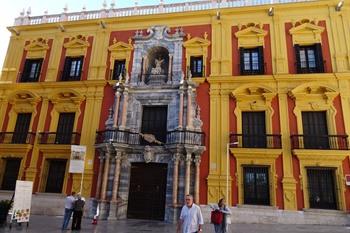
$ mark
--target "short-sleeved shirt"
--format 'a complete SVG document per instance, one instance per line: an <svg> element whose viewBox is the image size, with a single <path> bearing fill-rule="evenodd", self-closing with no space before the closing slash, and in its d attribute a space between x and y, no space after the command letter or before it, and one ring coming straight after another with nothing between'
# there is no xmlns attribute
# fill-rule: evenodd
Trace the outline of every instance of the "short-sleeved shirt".
<svg viewBox="0 0 350 233"><path fill-rule="evenodd" d="M182 208L180 216L180 219L183 220L183 233L190 233L197 232L198 230L198 225L203 225L204 223L203 218L200 207L198 205L194 204L193 204L191 208L187 207L186 205Z"/></svg>
<svg viewBox="0 0 350 233"><path fill-rule="evenodd" d="M70 196L66 197L65 202L65 208L68 209L73 209L73 206L75 199L71 194Z"/></svg>

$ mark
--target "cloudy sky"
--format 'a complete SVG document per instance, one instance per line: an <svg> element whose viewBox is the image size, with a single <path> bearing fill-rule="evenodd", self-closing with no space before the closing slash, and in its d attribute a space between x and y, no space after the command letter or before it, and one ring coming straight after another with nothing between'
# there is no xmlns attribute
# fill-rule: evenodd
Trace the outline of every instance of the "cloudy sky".
<svg viewBox="0 0 350 233"><path fill-rule="evenodd" d="M104 0L53 0L2 0L1 4L3 9L0 15L0 36L1 40L0 47L0 67L2 67L5 56L7 50L8 42L10 34L5 27L13 25L14 19L19 16L20 12L25 8L26 12L29 7L31 8L32 16L37 15L41 15L47 10L49 14L61 13L64 6L68 3L68 11L71 12L76 11L80 11L84 5L88 10L92 10L101 9ZM133 0L115 0L117 7L122 7L133 6L135 1ZM143 5L158 4L160 0L138 0L139 5ZM164 0L165 3L183 2L186 0ZM112 0L106 0L108 6Z"/></svg>

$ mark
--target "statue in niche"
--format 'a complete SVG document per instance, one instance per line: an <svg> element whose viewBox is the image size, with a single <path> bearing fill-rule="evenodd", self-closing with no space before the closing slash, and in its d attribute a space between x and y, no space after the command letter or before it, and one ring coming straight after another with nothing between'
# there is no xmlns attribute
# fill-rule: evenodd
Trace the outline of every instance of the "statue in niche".
<svg viewBox="0 0 350 233"><path fill-rule="evenodd" d="M160 59L155 59L155 66L153 69L152 67L151 74L155 75L159 75L162 74L163 69L162 68L161 66L164 61L164 59L162 59L158 58Z"/></svg>

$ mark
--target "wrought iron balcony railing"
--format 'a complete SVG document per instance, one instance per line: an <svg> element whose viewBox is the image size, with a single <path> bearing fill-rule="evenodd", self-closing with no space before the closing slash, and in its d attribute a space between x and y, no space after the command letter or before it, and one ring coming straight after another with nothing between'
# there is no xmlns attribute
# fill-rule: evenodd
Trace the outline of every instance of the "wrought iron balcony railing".
<svg viewBox="0 0 350 233"><path fill-rule="evenodd" d="M80 133L74 132L70 134L53 132L42 132L44 133L39 133L39 144L52 144L71 145L79 145L80 143Z"/></svg>
<svg viewBox="0 0 350 233"><path fill-rule="evenodd" d="M35 134L36 133L30 132L26 133L6 132L0 132L0 144L34 144Z"/></svg>
<svg viewBox="0 0 350 233"><path fill-rule="evenodd" d="M347 142L348 135L292 135L291 138L292 149L308 149L329 150L349 150L348 140Z"/></svg>
<svg viewBox="0 0 350 233"><path fill-rule="evenodd" d="M231 133L230 136L230 142L232 146L230 147L243 148L261 148L274 149L278 149L282 148L281 139L281 135L275 135L269 134L259 135L239 134L235 134Z"/></svg>
<svg viewBox="0 0 350 233"><path fill-rule="evenodd" d="M102 131L97 132L96 139L96 144L107 143L111 142L116 143L126 144L133 145L145 145L150 143L145 143L145 141L140 133L136 133L127 131L115 130L108 130ZM160 142L170 145L177 144L200 145L204 145L205 136L203 132L187 131L177 130L175 131L171 131L167 133L166 138L166 142Z"/></svg>

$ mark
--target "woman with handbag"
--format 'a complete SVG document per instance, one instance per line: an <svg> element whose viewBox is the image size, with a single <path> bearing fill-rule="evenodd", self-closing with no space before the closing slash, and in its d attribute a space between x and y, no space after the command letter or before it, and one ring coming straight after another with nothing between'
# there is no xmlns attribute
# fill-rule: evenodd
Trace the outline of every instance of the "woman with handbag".
<svg viewBox="0 0 350 233"><path fill-rule="evenodd" d="M223 198L219 200L218 204L218 208L215 210L213 211L218 211L223 215L221 223L217 222L214 223L214 227L215 233L228 233L228 225L231 224L231 213L230 209L226 207L224 198Z"/></svg>

